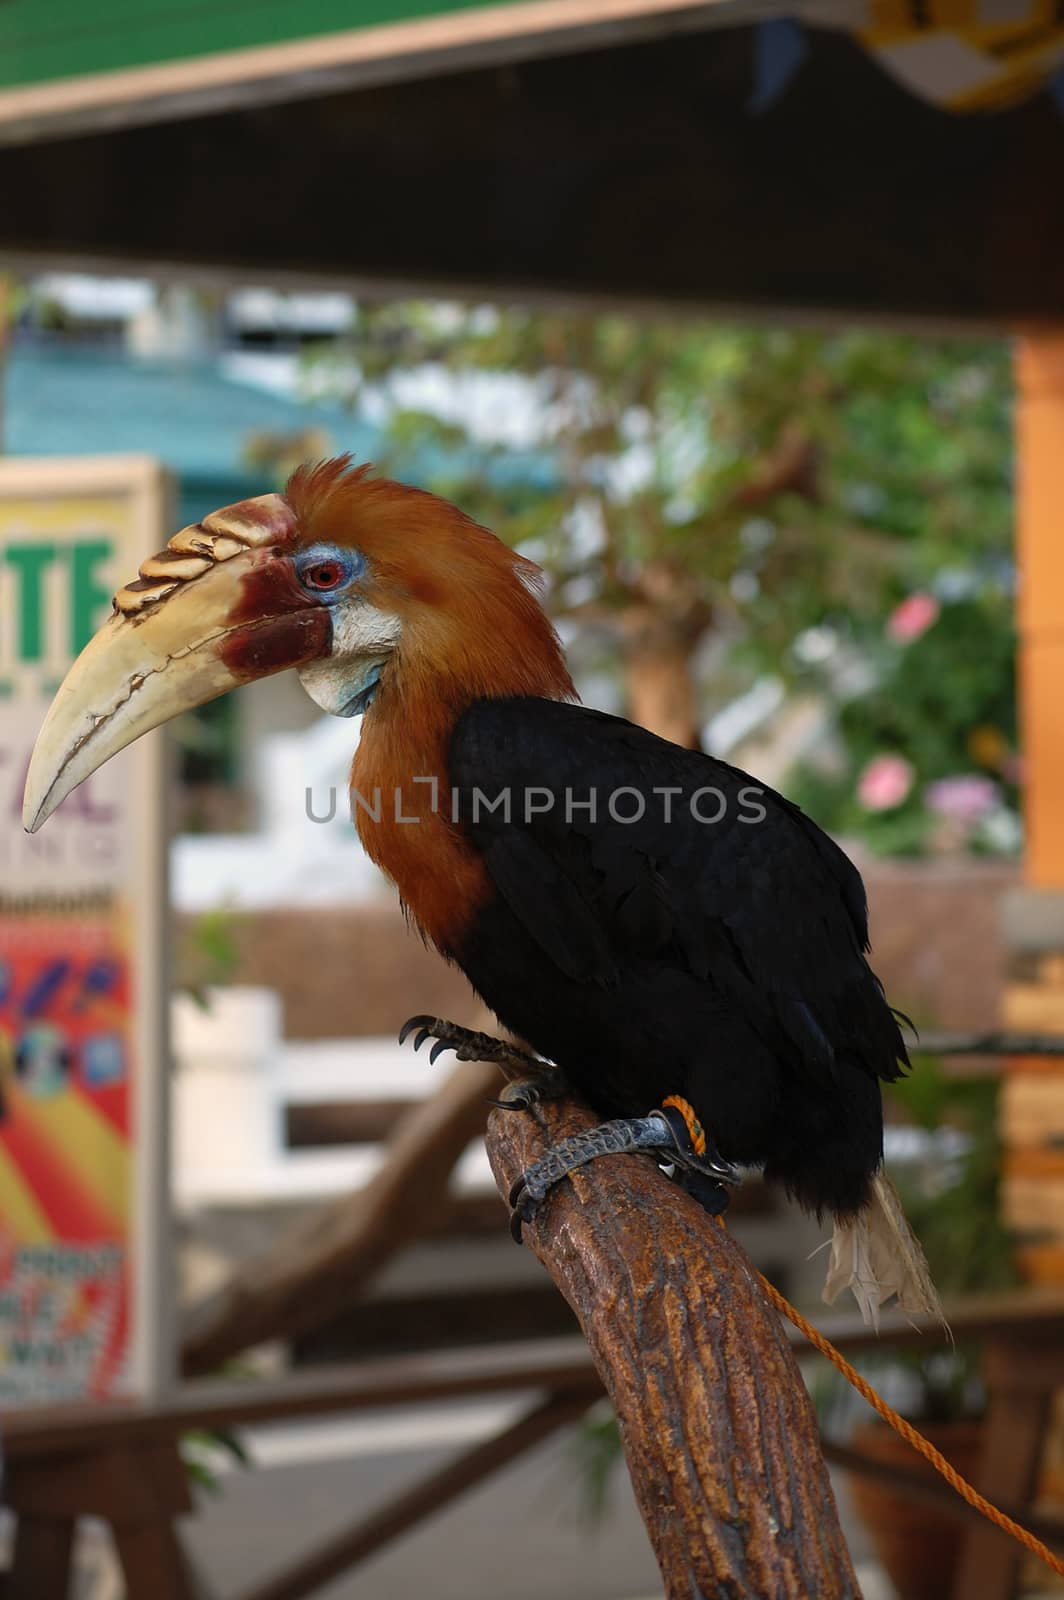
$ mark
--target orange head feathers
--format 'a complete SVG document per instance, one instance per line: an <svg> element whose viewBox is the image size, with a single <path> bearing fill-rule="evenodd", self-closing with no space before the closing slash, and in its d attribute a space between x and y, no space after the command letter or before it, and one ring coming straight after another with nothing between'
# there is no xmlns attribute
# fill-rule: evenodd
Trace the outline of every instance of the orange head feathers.
<svg viewBox="0 0 1064 1600"><path fill-rule="evenodd" d="M284 492L297 521L297 543L303 550L336 547L353 552L363 565L352 586L362 612L375 611L347 630L351 643L373 653L379 628L384 661L381 686L405 697L429 693L453 712L473 698L525 694L566 699L575 693L557 638L540 602L541 570L453 505L430 493L384 478L371 478L369 466L353 467L348 456L297 469ZM333 660L345 650L345 630L341 618L334 614ZM305 672L304 681L312 695L323 673Z"/></svg>

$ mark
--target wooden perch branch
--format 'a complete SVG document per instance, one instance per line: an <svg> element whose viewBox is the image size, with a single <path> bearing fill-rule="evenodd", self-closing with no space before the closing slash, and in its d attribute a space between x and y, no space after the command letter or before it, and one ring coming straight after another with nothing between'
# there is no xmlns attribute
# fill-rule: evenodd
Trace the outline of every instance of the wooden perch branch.
<svg viewBox="0 0 1064 1600"><path fill-rule="evenodd" d="M699 1600L713 1596L770 1597L774 1600L847 1600L860 1594L841 1529L810 1402L785 1334L743 1249L645 1157L603 1157L559 1186L524 1236L578 1316L616 1412L635 1493L665 1580L667 1600ZM537 1108L534 1115L496 1111L489 1120L488 1152L501 1193L552 1143L593 1124L589 1113L568 1100Z"/></svg>

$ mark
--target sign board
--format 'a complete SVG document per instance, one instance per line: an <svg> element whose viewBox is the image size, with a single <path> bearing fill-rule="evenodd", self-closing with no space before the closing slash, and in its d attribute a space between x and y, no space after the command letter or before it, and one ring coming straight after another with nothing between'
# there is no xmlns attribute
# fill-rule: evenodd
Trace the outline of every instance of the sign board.
<svg viewBox="0 0 1064 1600"><path fill-rule="evenodd" d="M165 539L166 480L157 463L143 457L4 461L0 466L0 960L0 1407L156 1390L168 1374L168 1182L165 1116L162 957L165 917L161 739L156 733L123 752L71 795L38 835L21 830L21 796L30 750L55 690L76 655L107 616L112 594Z"/></svg>

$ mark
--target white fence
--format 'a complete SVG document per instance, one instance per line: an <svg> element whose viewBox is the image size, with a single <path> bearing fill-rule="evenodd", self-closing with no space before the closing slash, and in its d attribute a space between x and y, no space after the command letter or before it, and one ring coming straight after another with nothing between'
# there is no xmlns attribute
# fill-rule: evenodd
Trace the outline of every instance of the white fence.
<svg viewBox="0 0 1064 1600"><path fill-rule="evenodd" d="M381 1157L378 1145L291 1149L285 1146L285 1108L300 1103L418 1099L428 1094L448 1071L448 1057L431 1067L426 1056L385 1037L291 1043L282 1039L280 1002L275 992L261 988L233 987L209 991L207 1011L183 994L173 1001L174 1092L173 1103L173 1166L176 1205L186 1211L214 1203L243 1204L322 1199L361 1185L377 1170ZM488 1190L494 1187L481 1142L476 1140L461 1160L454 1179L460 1190Z"/></svg>

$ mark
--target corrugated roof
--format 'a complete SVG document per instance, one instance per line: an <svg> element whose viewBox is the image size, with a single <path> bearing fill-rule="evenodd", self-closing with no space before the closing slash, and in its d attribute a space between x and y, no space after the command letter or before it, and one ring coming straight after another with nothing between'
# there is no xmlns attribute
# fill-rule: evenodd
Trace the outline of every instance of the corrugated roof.
<svg viewBox="0 0 1064 1600"><path fill-rule="evenodd" d="M242 458L249 438L256 432L292 433L316 427L329 435L332 448L365 458L379 441L378 430L340 407L306 403L228 380L214 363L145 361L96 350L23 346L12 351L8 367L6 413L6 449L13 454L74 454L138 450L158 456L176 473L248 472Z"/></svg>
<svg viewBox="0 0 1064 1600"><path fill-rule="evenodd" d="M248 465L244 451L255 433L291 434L315 428L327 439L329 452L349 451L361 460L372 456L380 437L377 429L338 406L307 404L229 380L210 362L169 362L136 360L117 352L96 349L29 346L15 347L8 363L5 404L5 448L10 455L72 455L142 451L160 458L179 480L179 514L193 521L215 507L269 488L263 468Z"/></svg>

